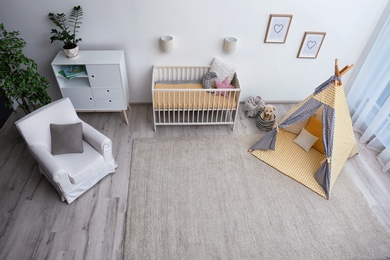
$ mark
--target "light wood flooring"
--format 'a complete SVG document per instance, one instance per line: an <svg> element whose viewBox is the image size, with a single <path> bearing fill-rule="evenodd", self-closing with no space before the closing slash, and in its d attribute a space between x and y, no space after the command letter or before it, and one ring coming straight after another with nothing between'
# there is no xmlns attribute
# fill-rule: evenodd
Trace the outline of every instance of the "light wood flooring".
<svg viewBox="0 0 390 260"><path fill-rule="evenodd" d="M153 132L151 104L132 105L128 113L130 125L124 124L122 113L79 113L80 117L113 140L114 154L119 166L114 174L109 175L71 204L61 202L55 190L38 170L38 166L30 154L14 125L15 120L21 115L14 113L0 134L0 259L123 259L124 232L132 146L132 140L136 138L157 138L183 136L222 135L238 135L259 133L255 125L255 119L246 118L242 110L234 131L228 126L165 126L157 128L157 132ZM360 154L350 159L345 167L370 204L374 212L390 233L390 172L383 173L375 159L375 153L360 145ZM277 119L281 118L292 105L277 104Z"/></svg>

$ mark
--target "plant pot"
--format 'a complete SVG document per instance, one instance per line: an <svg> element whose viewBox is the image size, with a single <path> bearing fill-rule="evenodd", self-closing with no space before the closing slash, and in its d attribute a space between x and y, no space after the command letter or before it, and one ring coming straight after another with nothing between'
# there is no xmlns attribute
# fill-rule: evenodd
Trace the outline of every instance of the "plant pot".
<svg viewBox="0 0 390 260"><path fill-rule="evenodd" d="M73 58L77 56L78 54L79 48L77 45L76 47L71 49L67 49L63 48L64 53L66 57L71 58Z"/></svg>

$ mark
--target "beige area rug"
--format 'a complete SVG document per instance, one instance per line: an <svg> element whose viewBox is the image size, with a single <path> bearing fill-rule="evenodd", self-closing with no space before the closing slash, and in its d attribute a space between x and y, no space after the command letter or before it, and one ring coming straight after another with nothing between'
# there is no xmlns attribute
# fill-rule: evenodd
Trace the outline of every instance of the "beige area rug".
<svg viewBox="0 0 390 260"><path fill-rule="evenodd" d="M330 200L325 200L307 188L247 153L248 148L259 139L258 135L237 136L137 139L133 141L132 160L126 225L125 246L125 259L290 259L381 259L390 258L390 236L373 214L364 198L345 171L341 173L332 193Z"/></svg>

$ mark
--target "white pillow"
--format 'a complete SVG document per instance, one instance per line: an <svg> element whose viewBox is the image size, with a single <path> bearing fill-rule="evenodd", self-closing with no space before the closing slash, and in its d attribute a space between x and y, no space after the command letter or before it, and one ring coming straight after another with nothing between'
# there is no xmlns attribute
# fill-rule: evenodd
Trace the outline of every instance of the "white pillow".
<svg viewBox="0 0 390 260"><path fill-rule="evenodd" d="M294 139L294 143L295 143L305 150L307 152L309 152L310 149L313 145L318 139L316 136L314 136L307 131L303 127L299 135Z"/></svg>
<svg viewBox="0 0 390 260"><path fill-rule="evenodd" d="M227 64L216 58L214 58L210 66L210 68L209 72L215 72L217 75L217 79L219 82L223 82L227 77L228 79L228 83L232 83L231 82L234 76L235 70L235 68L228 64ZM212 80L212 84L215 85L214 82L214 80Z"/></svg>

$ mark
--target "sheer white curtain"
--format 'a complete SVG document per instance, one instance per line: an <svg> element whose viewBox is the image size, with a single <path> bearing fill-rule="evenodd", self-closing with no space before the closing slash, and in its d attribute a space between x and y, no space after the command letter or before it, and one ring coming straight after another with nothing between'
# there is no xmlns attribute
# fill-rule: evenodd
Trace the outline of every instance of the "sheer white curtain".
<svg viewBox="0 0 390 260"><path fill-rule="evenodd" d="M349 91L347 98L350 110L352 114L353 129L361 134L360 142L366 143L368 147L378 152L377 159L382 166L384 172L390 170L390 18L388 14L387 17L378 35L358 74Z"/></svg>

